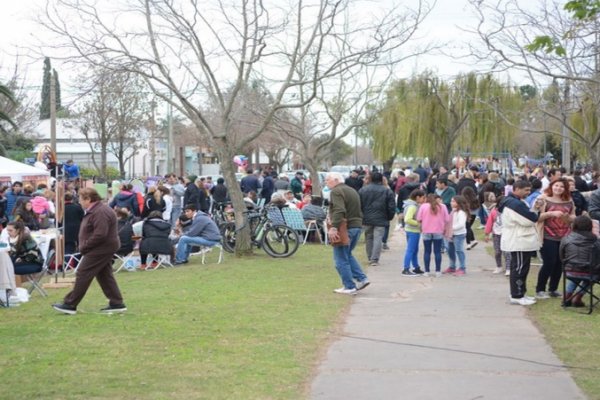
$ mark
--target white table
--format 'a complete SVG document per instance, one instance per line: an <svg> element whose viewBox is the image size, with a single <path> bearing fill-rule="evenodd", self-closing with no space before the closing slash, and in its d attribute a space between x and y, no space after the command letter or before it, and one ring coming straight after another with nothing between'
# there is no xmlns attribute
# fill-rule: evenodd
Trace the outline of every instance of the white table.
<svg viewBox="0 0 600 400"><path fill-rule="evenodd" d="M57 238L57 231L54 229L45 229L47 230L32 231L30 232L31 236L35 239L41 252L42 256L45 260L48 254L51 242Z"/></svg>

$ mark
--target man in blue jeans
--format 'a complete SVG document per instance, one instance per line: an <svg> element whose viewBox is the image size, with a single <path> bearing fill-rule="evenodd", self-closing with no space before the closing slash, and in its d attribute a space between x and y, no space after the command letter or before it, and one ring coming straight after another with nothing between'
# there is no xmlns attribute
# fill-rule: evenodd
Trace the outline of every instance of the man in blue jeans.
<svg viewBox="0 0 600 400"><path fill-rule="evenodd" d="M192 219L192 223L186 234L180 237L176 249L176 255L174 264L178 265L187 263L192 246L200 246L211 247L220 243L221 237L219 230L215 222L206 214L200 211L197 211L195 205L189 204L184 207L184 214L190 219Z"/></svg>
<svg viewBox="0 0 600 400"><path fill-rule="evenodd" d="M348 228L349 243L345 245L333 246L333 254L336 268L344 286L334 290L335 293L342 294L353 295L370 284L369 280L363 272L359 263L352 254L352 251L356 245L360 236L362 229L362 215L360 198L357 192L352 188L344 183L344 179L341 174L333 172L327 175L326 180L327 187L331 190L330 194L329 209L329 218L332 226L328 231L328 235L332 242L338 241L339 237L338 229L345 218Z"/></svg>

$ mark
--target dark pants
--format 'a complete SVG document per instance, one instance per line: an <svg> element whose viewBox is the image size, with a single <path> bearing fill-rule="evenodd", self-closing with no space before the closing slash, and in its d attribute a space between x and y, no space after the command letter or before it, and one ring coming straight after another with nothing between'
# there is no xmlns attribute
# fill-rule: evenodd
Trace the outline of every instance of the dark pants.
<svg viewBox="0 0 600 400"><path fill-rule="evenodd" d="M526 287L527 276L529 272L531 257L536 253L532 251L530 252L510 252L511 256L510 271L510 290L512 298L521 298L525 296L527 288Z"/></svg>
<svg viewBox="0 0 600 400"><path fill-rule="evenodd" d="M467 244L469 244L473 241L475 240L474 231L473 233L472 226L476 219L476 215L474 214L469 214L466 223L467 234L466 235L466 240Z"/></svg>
<svg viewBox="0 0 600 400"><path fill-rule="evenodd" d="M536 288L536 292L546 291L546 285L549 279L548 291L552 292L557 290L562 274L562 264L560 260L559 253L560 241L556 241L544 239L542 248L541 249L541 254L543 262L542 266L539 272Z"/></svg>
<svg viewBox="0 0 600 400"><path fill-rule="evenodd" d="M76 275L76 280L73 290L66 295L64 299L64 303L75 307L81 302L94 278L96 278L105 296L108 298L111 305L118 305L123 304L123 299L116 281L113 275L113 270L112 266L113 260L113 254L108 255L95 255L93 256L85 255L80 262Z"/></svg>
<svg viewBox="0 0 600 400"><path fill-rule="evenodd" d="M15 275L28 275L40 272L42 271L42 265L33 263L14 263L14 271Z"/></svg>

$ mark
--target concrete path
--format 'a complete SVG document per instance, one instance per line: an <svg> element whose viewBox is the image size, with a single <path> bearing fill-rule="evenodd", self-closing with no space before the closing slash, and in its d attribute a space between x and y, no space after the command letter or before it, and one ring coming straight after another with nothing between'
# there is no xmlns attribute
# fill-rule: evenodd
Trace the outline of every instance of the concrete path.
<svg viewBox="0 0 600 400"><path fill-rule="evenodd" d="M404 233L393 235L390 251L383 252L380 266L369 268L368 275L372 284L356 296L339 338L333 342L319 368L311 388L311 399L434 399L438 400L471 399L514 399L573 400L585 397L539 331L528 318L525 307L508 304L508 279L503 275L493 275L494 260L486 252L484 242L467 252L467 276L405 277L400 275L404 246ZM442 269L448 266L448 258L444 254Z"/></svg>

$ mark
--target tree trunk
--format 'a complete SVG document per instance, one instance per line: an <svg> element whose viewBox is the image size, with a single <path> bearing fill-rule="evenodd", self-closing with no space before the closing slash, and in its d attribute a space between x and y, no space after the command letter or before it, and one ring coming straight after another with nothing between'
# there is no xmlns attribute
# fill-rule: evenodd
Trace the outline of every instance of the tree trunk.
<svg viewBox="0 0 600 400"><path fill-rule="evenodd" d="M237 181L235 175L236 169L232 160L235 155L233 151L229 150L230 146L226 140L221 140L217 149L221 165L223 175L227 185L229 194L234 208L235 216L236 230L240 229L236 234L236 244L235 253L238 257L252 254L250 228L248 224L244 228L245 214L246 208L240 186Z"/></svg>
<svg viewBox="0 0 600 400"><path fill-rule="evenodd" d="M317 172L317 168L314 167L315 163L311 162L313 161L308 159L305 165L306 168L309 172L312 185L312 194L316 196L321 196L321 186L318 173Z"/></svg>

